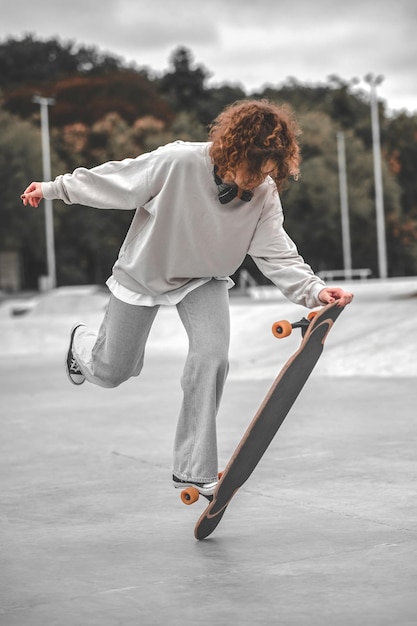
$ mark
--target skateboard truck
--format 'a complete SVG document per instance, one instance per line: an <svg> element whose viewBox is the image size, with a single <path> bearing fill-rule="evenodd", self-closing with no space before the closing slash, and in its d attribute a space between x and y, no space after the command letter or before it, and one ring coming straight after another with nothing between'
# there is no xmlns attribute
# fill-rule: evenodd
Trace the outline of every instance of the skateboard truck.
<svg viewBox="0 0 417 626"><path fill-rule="evenodd" d="M283 320L275 322L272 327L272 332L275 337L279 339L287 337L291 334L293 329L300 328L302 333L303 338L312 320L320 311L311 311L308 316L303 318L297 322L292 323L286 320Z"/></svg>
<svg viewBox="0 0 417 626"><path fill-rule="evenodd" d="M208 495L200 492L197 488L198 487L190 486L182 490L180 494L181 499L184 504L189 505L193 504L198 500L201 495L210 502L211 502L214 496L211 494ZM219 471L218 474L218 479L220 480L222 476L223 472Z"/></svg>

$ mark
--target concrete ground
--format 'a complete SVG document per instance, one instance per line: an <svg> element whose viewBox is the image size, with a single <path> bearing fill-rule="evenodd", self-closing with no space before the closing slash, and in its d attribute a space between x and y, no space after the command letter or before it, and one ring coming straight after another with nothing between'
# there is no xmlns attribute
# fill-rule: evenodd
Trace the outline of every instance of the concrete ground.
<svg viewBox="0 0 417 626"><path fill-rule="evenodd" d="M304 626L363 624L367 626L415 626L417 619L416 399L417 349L415 329L417 280L355 285L357 296L330 334L323 357L260 465L236 497L213 536L199 543L193 537L193 527L203 507L203 501L186 508L170 485L172 439L181 398L179 381L185 350L184 335L173 310L162 310L149 346L144 375L112 391L87 385L77 388L67 383L62 365L70 316L0 319L1 344L0 371L2 430L0 442L1 517L0 626L175 626L217 624ZM280 341L271 338L270 325L277 318L295 316L299 308L269 296L259 301L232 300L231 372L218 420L220 465L225 464L283 362L298 346L299 336ZM102 312L92 312L89 321L98 322ZM43 360L39 360L39 343L45 347Z"/></svg>

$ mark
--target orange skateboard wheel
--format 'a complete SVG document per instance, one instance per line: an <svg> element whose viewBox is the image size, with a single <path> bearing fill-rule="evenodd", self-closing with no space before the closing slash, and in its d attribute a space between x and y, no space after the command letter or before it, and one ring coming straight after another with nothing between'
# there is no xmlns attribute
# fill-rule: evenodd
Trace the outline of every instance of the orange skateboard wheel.
<svg viewBox="0 0 417 626"><path fill-rule="evenodd" d="M285 320L275 322L272 327L272 331L273 335L277 338L281 338L288 337L292 332L292 327L291 323Z"/></svg>
<svg viewBox="0 0 417 626"><path fill-rule="evenodd" d="M310 311L308 315L307 316L308 320L310 320L310 321L316 317L318 315L319 311Z"/></svg>
<svg viewBox="0 0 417 626"><path fill-rule="evenodd" d="M182 502L187 505L190 505L194 503L199 499L199 494L200 496L198 489L194 487L189 487L183 490L182 490L181 494L180 494Z"/></svg>

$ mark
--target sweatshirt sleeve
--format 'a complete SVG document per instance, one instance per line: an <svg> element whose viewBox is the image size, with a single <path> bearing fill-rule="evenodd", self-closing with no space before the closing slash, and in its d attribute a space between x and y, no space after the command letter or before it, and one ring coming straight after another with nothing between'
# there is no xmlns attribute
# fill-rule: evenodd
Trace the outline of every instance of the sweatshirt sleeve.
<svg viewBox="0 0 417 626"><path fill-rule="evenodd" d="M125 159L121 161L111 161L90 169L78 168L71 173L58 176L54 181L42 183L42 192L45 199L60 199L68 204L80 204L96 208L130 210L143 206L152 197L149 181L149 171L151 160L151 153L146 153L134 159Z"/></svg>
<svg viewBox="0 0 417 626"><path fill-rule="evenodd" d="M317 306L321 303L318 297L319 293L326 285L320 278L316 276L310 267L299 254L296 246L284 230L283 225L284 218L280 201L276 190L271 196L269 202L269 208L266 208L261 217L248 251L261 272L273 282L289 300L309 308Z"/></svg>

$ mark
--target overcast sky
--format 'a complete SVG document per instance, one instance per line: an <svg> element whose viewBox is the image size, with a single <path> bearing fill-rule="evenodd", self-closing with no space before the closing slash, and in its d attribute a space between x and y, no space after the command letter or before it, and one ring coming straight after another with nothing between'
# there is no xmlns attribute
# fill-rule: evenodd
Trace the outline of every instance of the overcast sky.
<svg viewBox="0 0 417 626"><path fill-rule="evenodd" d="M192 53L195 63L204 66L211 74L211 84L238 83L248 92L267 84L278 85L291 76L302 82L314 84L326 82L329 75L335 74L344 79L362 78L369 73L384 76L384 81L378 88L378 96L385 101L388 110L406 109L417 113L417 0L396 0L390 3L379 0L211 0L204 1L192 0L33 0L1 0L0 40L32 33L43 39L53 37L90 45L156 71L168 70L170 54L180 45L186 46ZM368 89L363 81L359 88Z"/></svg>

